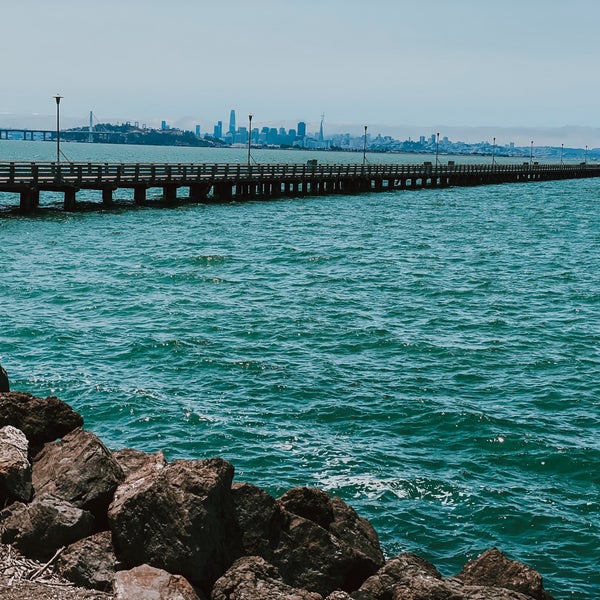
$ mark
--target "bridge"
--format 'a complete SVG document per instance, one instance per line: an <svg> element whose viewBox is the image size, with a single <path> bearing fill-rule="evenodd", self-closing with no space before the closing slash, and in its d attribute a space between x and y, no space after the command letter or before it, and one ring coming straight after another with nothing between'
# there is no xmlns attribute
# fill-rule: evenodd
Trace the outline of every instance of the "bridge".
<svg viewBox="0 0 600 600"><path fill-rule="evenodd" d="M600 177L600 165L578 164L542 164L535 163L471 165L458 164L437 165L427 162L419 164L319 164L314 160L304 164L264 164L250 165L235 163L105 163L79 162L0 162L0 192L19 194L19 210L25 214L39 207L40 191L59 192L64 194L64 210L77 209L77 193L81 190L96 190L101 192L101 207L108 207L114 204L113 191L124 188L133 190L133 203L146 204L148 189L161 188L163 202L174 203L183 199L193 202L225 202L291 196L364 193L411 189L543 181L596 177ZM179 197L180 188L188 189L188 196Z"/></svg>

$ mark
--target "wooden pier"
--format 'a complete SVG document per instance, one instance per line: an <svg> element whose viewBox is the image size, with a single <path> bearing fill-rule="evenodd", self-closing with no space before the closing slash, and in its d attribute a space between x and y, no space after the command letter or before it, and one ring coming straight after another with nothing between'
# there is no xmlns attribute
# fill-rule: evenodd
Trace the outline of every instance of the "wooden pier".
<svg viewBox="0 0 600 600"><path fill-rule="evenodd" d="M81 190L97 190L101 192L102 206L107 207L113 205L113 193L120 188L133 189L133 203L144 205L149 188L161 188L163 201L174 204L178 199L178 190L185 187L189 190L186 199L193 202L222 202L290 196L345 194L411 189L528 182L595 177L600 177L600 165L578 164L540 164L536 163L475 165L391 164L318 164L313 160L306 164L266 164L248 165L236 163L164 163L0 162L0 192L19 193L21 211L27 213L39 207L40 192L47 191L64 193L64 210L75 210L77 206L77 193Z"/></svg>

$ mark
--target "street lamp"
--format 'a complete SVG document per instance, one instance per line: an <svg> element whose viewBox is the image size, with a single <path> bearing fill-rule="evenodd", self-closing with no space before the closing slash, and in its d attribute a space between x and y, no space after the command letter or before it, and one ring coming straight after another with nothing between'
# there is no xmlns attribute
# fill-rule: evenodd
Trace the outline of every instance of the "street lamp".
<svg viewBox="0 0 600 600"><path fill-rule="evenodd" d="M368 126L366 124L364 127L364 134L363 153L363 167L365 166L366 160L366 154L367 134L367 130Z"/></svg>
<svg viewBox="0 0 600 600"><path fill-rule="evenodd" d="M585 156L584 163L587 167L587 159L588 149L588 145L586 145L585 148Z"/></svg>
<svg viewBox="0 0 600 600"><path fill-rule="evenodd" d="M562 143L561 146L560 160L561 166L563 163L563 159L564 143Z"/></svg>
<svg viewBox="0 0 600 600"><path fill-rule="evenodd" d="M59 109L61 97L58 93L54 98L56 102L56 130L57 152L57 157L56 161L58 166L60 163L60 111Z"/></svg>
<svg viewBox="0 0 600 600"><path fill-rule="evenodd" d="M435 158L436 164L436 168L439 164L439 159L438 161L439 151L439 138L440 134L439 131L436 135L436 160Z"/></svg>
<svg viewBox="0 0 600 600"><path fill-rule="evenodd" d="M534 142L532 139L531 143L530 154L530 167L532 166L533 162L532 163L533 153L533 146Z"/></svg>
<svg viewBox="0 0 600 600"><path fill-rule="evenodd" d="M496 139L494 136L493 140L493 144L492 159L492 165L496 164L495 163L495 153L496 143Z"/></svg>
<svg viewBox="0 0 600 600"><path fill-rule="evenodd" d="M249 113L249 120L248 141L248 156L247 163L248 161L248 166L250 166L251 160L251 147L252 123L252 119L253 115Z"/></svg>

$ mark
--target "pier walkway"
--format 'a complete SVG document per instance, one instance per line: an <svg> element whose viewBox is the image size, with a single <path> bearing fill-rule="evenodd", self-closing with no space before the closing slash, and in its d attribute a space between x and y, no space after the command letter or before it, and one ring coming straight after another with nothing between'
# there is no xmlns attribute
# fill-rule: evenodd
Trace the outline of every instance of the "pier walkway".
<svg viewBox="0 0 600 600"><path fill-rule="evenodd" d="M186 187L189 191L186 199L193 202L223 202L289 196L365 193L395 190L541 181L595 177L600 177L600 165L578 164L540 164L536 163L472 165L397 164L318 164L313 160L305 164L266 164L248 165L236 163L160 163L0 162L0 192L11 192L19 195L19 207L22 212L30 212L39 206L40 192L47 191L64 193L64 210L75 210L77 206L77 193L81 190L97 190L101 192L102 207L113 205L113 191L122 188L133 189L133 202L144 205L150 188L161 188L163 201L175 203L178 199L178 190Z"/></svg>

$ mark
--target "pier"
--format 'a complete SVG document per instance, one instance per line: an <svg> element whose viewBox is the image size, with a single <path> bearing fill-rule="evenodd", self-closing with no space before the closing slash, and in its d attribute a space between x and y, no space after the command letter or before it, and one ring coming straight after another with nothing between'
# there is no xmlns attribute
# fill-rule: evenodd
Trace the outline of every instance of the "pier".
<svg viewBox="0 0 600 600"><path fill-rule="evenodd" d="M101 192L101 206L110 207L114 202L113 195L116 190L125 188L133 190L133 203L146 204L148 189L161 188L163 202L174 203L183 198L192 202L224 202L292 196L348 194L456 186L469 186L505 183L523 183L540 181L600 177L600 165L578 164L540 164L536 163L469 165L435 165L428 162L421 164L320 164L309 160L307 164L264 164L248 165L237 163L131 163L51 162L0 162L0 192L18 193L20 211L26 213L39 207L40 191L64 193L64 210L77 209L77 193L81 190L96 190ZM187 196L179 197L180 188L187 189Z"/></svg>

